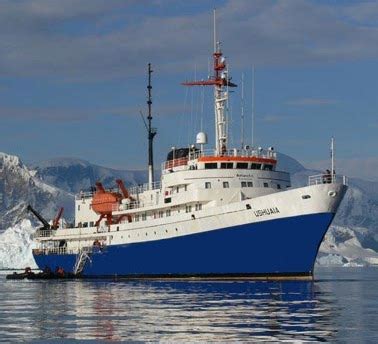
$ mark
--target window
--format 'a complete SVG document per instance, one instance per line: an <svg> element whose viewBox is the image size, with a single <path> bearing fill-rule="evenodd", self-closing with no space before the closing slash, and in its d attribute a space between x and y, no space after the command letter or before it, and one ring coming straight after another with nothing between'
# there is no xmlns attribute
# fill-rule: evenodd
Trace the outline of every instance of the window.
<svg viewBox="0 0 378 344"><path fill-rule="evenodd" d="M169 216L171 216L171 210L169 209L167 211L166 209L166 214L167 218Z"/></svg>
<svg viewBox="0 0 378 344"><path fill-rule="evenodd" d="M241 169L247 169L248 167L248 163L237 163L236 168Z"/></svg>
<svg viewBox="0 0 378 344"><path fill-rule="evenodd" d="M176 187L176 192L179 193L179 187Z"/></svg>
<svg viewBox="0 0 378 344"><path fill-rule="evenodd" d="M264 164L264 168L262 169L272 171L273 167L272 165L268 164Z"/></svg>
<svg viewBox="0 0 378 344"><path fill-rule="evenodd" d="M196 212L197 211L202 210L202 204L196 204L195 207Z"/></svg>
<svg viewBox="0 0 378 344"><path fill-rule="evenodd" d="M192 212L191 211L191 207L192 209L191 205L187 205L186 208L186 213Z"/></svg>
<svg viewBox="0 0 378 344"><path fill-rule="evenodd" d="M211 189L211 182L205 182L205 189Z"/></svg>
<svg viewBox="0 0 378 344"><path fill-rule="evenodd" d="M312 197L309 195L302 195L302 199L308 199Z"/></svg>
<svg viewBox="0 0 378 344"><path fill-rule="evenodd" d="M252 163L251 165L251 169L257 169L257 170L261 169L261 164Z"/></svg>
<svg viewBox="0 0 378 344"><path fill-rule="evenodd" d="M233 168L233 164L232 162L229 162L225 163L221 163L221 168L224 169L231 169Z"/></svg>
<svg viewBox="0 0 378 344"><path fill-rule="evenodd" d="M229 182L223 182L223 188L229 188Z"/></svg>
<svg viewBox="0 0 378 344"><path fill-rule="evenodd" d="M163 213L163 211L159 211L158 216L159 214L159 218L163 218L164 211Z"/></svg>
<svg viewBox="0 0 378 344"><path fill-rule="evenodd" d="M134 221L137 222L139 222L139 214L137 215L135 215Z"/></svg>
<svg viewBox="0 0 378 344"><path fill-rule="evenodd" d="M205 163L205 169L217 169L217 163Z"/></svg>
<svg viewBox="0 0 378 344"><path fill-rule="evenodd" d="M263 185L265 188L268 188L268 183L264 182Z"/></svg>
<svg viewBox="0 0 378 344"><path fill-rule="evenodd" d="M253 187L253 182L249 181L248 183L247 181L247 186L249 187Z"/></svg>
<svg viewBox="0 0 378 344"><path fill-rule="evenodd" d="M277 189L281 189L281 185L279 184L277 184Z"/></svg>
<svg viewBox="0 0 378 344"><path fill-rule="evenodd" d="M241 187L247 187L247 182L243 181L242 183L241 181Z"/></svg>
<svg viewBox="0 0 378 344"><path fill-rule="evenodd" d="M187 185L184 186L184 191L187 191Z"/></svg>
<svg viewBox="0 0 378 344"><path fill-rule="evenodd" d="M93 227L94 226L94 222L92 220L90 223L90 227Z"/></svg>
<svg viewBox="0 0 378 344"><path fill-rule="evenodd" d="M142 215L142 219L144 222L147 218L147 215L148 214L144 213Z"/></svg>
<svg viewBox="0 0 378 344"><path fill-rule="evenodd" d="M80 205L78 205L78 211L80 211Z"/></svg>

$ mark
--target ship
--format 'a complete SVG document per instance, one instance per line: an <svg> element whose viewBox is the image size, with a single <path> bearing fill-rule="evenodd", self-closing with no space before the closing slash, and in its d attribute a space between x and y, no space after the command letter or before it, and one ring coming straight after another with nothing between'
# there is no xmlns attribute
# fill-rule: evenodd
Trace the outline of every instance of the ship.
<svg viewBox="0 0 378 344"><path fill-rule="evenodd" d="M74 224L70 226L59 225L59 216L51 225L32 209L44 225L35 232L33 255L40 270L53 271L57 269L75 276L101 278L286 278L312 278L317 254L321 243L334 217L347 189L347 178L334 174L334 165L328 173L308 177L308 186L292 188L289 172L277 170L277 153L273 147L264 148L245 145L236 148L229 145L227 106L230 89L236 87L229 75L226 61L214 30L213 75L207 79L182 83L186 86L208 86L214 88L215 142L213 148L208 148L208 138L205 132L198 133L193 144L186 147L172 148L161 166L161 176L159 181L154 180L153 145L156 129L152 127L151 64L148 65L148 116L145 122L148 133L148 183L127 188L122 180L115 180L115 187L108 189L99 182L90 190L80 192L75 198L75 215Z"/></svg>

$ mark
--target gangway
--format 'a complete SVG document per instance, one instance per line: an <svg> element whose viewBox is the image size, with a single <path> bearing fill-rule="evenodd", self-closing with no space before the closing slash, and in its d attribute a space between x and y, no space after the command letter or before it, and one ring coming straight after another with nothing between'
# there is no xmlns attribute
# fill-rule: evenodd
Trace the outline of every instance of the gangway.
<svg viewBox="0 0 378 344"><path fill-rule="evenodd" d="M90 247L82 247L79 251L77 255L76 260L74 267L73 273L76 275L78 275L82 273L87 262L88 261L92 262L90 257L91 255L91 251L92 251Z"/></svg>

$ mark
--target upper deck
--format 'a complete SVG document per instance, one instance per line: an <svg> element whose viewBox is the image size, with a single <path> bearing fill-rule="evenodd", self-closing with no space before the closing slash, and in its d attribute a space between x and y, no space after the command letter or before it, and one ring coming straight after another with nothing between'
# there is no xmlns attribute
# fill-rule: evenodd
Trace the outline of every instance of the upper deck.
<svg viewBox="0 0 378 344"><path fill-rule="evenodd" d="M223 151L221 155L217 155L216 150L200 150L194 147L187 149L187 154L184 156L175 157L175 148L170 153L172 158L162 163L162 174L173 173L171 172L177 171L195 169L229 168L274 170L277 162L277 156L275 151L271 148L267 150L260 149L233 149Z"/></svg>

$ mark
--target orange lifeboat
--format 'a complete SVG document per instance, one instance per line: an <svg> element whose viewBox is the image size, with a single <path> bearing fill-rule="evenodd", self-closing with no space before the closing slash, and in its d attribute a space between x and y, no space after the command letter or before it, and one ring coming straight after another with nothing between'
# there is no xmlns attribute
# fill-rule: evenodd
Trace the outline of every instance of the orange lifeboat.
<svg viewBox="0 0 378 344"><path fill-rule="evenodd" d="M92 202L92 208L97 214L104 215L111 215L112 211L114 211L116 207L120 202L123 197L118 193L106 191L105 190L100 182L96 182L96 192L93 197Z"/></svg>

